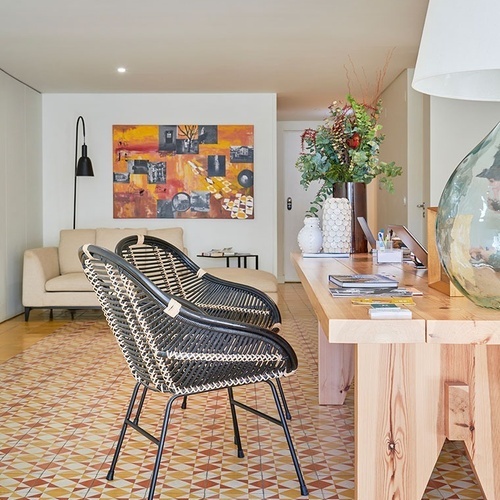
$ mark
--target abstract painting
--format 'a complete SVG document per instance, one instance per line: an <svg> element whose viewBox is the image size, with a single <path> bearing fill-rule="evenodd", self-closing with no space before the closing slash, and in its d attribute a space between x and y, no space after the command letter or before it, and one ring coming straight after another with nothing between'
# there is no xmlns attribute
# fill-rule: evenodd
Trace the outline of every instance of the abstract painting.
<svg viewBox="0 0 500 500"><path fill-rule="evenodd" d="M113 125L113 217L117 219L128 218L188 218L253 219L254 215L254 125Z"/></svg>

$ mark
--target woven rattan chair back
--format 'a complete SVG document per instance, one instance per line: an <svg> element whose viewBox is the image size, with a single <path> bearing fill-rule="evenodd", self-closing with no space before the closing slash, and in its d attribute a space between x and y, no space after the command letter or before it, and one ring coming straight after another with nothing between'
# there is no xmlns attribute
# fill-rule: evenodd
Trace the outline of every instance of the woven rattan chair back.
<svg viewBox="0 0 500 500"><path fill-rule="evenodd" d="M136 382L107 477L112 480L127 429L131 427L155 443L158 447L149 490L148 499L153 500L172 404L177 398L190 394L227 388L233 421L234 439L240 458L243 454L236 413L236 406L282 426L299 482L302 495L307 495L307 490L274 382L283 376L292 374L297 369L297 358L291 346L275 332L252 325L209 316L199 308L180 297L175 297L162 291L136 268L115 253L93 245L87 245L80 251L80 259L85 273L95 291L107 321L116 338ZM233 398L233 387L266 381L272 391L279 420ZM149 388L170 395L165 411L160 438L156 438L138 423Z"/></svg>
<svg viewBox="0 0 500 500"><path fill-rule="evenodd" d="M244 322L278 331L281 323L281 316L278 307L268 295L253 287L221 279L205 272L177 247L170 243L155 237L146 235L136 235L124 238L117 244L116 253L131 263L152 281L158 288L173 295L182 297L198 306L210 315Z"/></svg>
<svg viewBox="0 0 500 500"><path fill-rule="evenodd" d="M176 394L187 394L277 378L295 371L297 361L294 351L283 338L269 331L250 326L218 321L179 297L175 298L161 291L138 270L116 254L94 246L88 246L83 261L84 270L96 293L107 320L134 374L139 381L152 385L156 390Z"/></svg>
<svg viewBox="0 0 500 500"><path fill-rule="evenodd" d="M97 296L105 317L117 341L132 374L137 381L148 387L157 390L164 387L162 375L147 339L142 332L132 301L139 297L133 295L133 287L131 282L119 267L109 264L105 258L97 259L87 260L84 264L84 272L92 285Z"/></svg>

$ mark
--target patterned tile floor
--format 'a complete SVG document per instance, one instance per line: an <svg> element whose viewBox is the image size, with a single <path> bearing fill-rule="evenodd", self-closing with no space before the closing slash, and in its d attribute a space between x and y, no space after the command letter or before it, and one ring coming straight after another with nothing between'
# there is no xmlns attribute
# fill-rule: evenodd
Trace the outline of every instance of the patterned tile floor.
<svg viewBox="0 0 500 500"><path fill-rule="evenodd" d="M135 432L126 438L113 482L105 479L120 424L134 382L103 319L89 312L90 320L84 314L0 365L0 500L29 498L54 499L140 499L145 497L154 458L154 446ZM225 392L190 397L187 411L175 405L156 492L159 499L300 499L298 484L280 428L240 410L239 415L245 458L237 459L232 439L232 427ZM300 285L287 284L280 287L280 305L284 319L284 333L297 351L300 366L297 374L282 381L293 416L290 425L311 499L354 499L353 465L354 453L352 396L343 407L326 407L317 405L317 369L316 322ZM459 444L446 443L423 499L482 499L463 449ZM267 386L238 389L241 398L263 410L271 410L273 404ZM155 394L147 399L143 423L156 430L166 401L164 396Z"/></svg>

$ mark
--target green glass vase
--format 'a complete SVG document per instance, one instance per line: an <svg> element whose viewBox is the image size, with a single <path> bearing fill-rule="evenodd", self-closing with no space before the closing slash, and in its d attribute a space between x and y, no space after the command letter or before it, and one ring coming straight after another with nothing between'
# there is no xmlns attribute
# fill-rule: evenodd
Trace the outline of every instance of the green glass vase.
<svg viewBox="0 0 500 500"><path fill-rule="evenodd" d="M461 162L450 177L441 195L436 222L436 240L439 256L444 269L453 284L468 298L478 305L484 307L500 309L500 122Z"/></svg>

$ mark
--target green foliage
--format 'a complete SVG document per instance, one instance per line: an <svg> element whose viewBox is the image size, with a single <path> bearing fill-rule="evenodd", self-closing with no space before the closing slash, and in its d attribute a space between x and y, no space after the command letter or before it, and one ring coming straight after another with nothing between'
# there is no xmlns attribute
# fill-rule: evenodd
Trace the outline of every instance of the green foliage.
<svg viewBox="0 0 500 500"><path fill-rule="evenodd" d="M313 181L324 181L306 215L316 216L326 199L332 195L334 184L340 182L358 182L369 183L376 177L380 177L381 184L390 192L394 190L393 178L402 174L402 168L390 163L379 161L379 149L384 137L380 132L382 126L377 123L381 108L381 101L378 101L375 109L358 102L348 94L346 104L335 102L329 107L329 115L317 129L306 129L302 135L302 152L296 162L296 167L301 173L301 184L306 190Z"/></svg>

